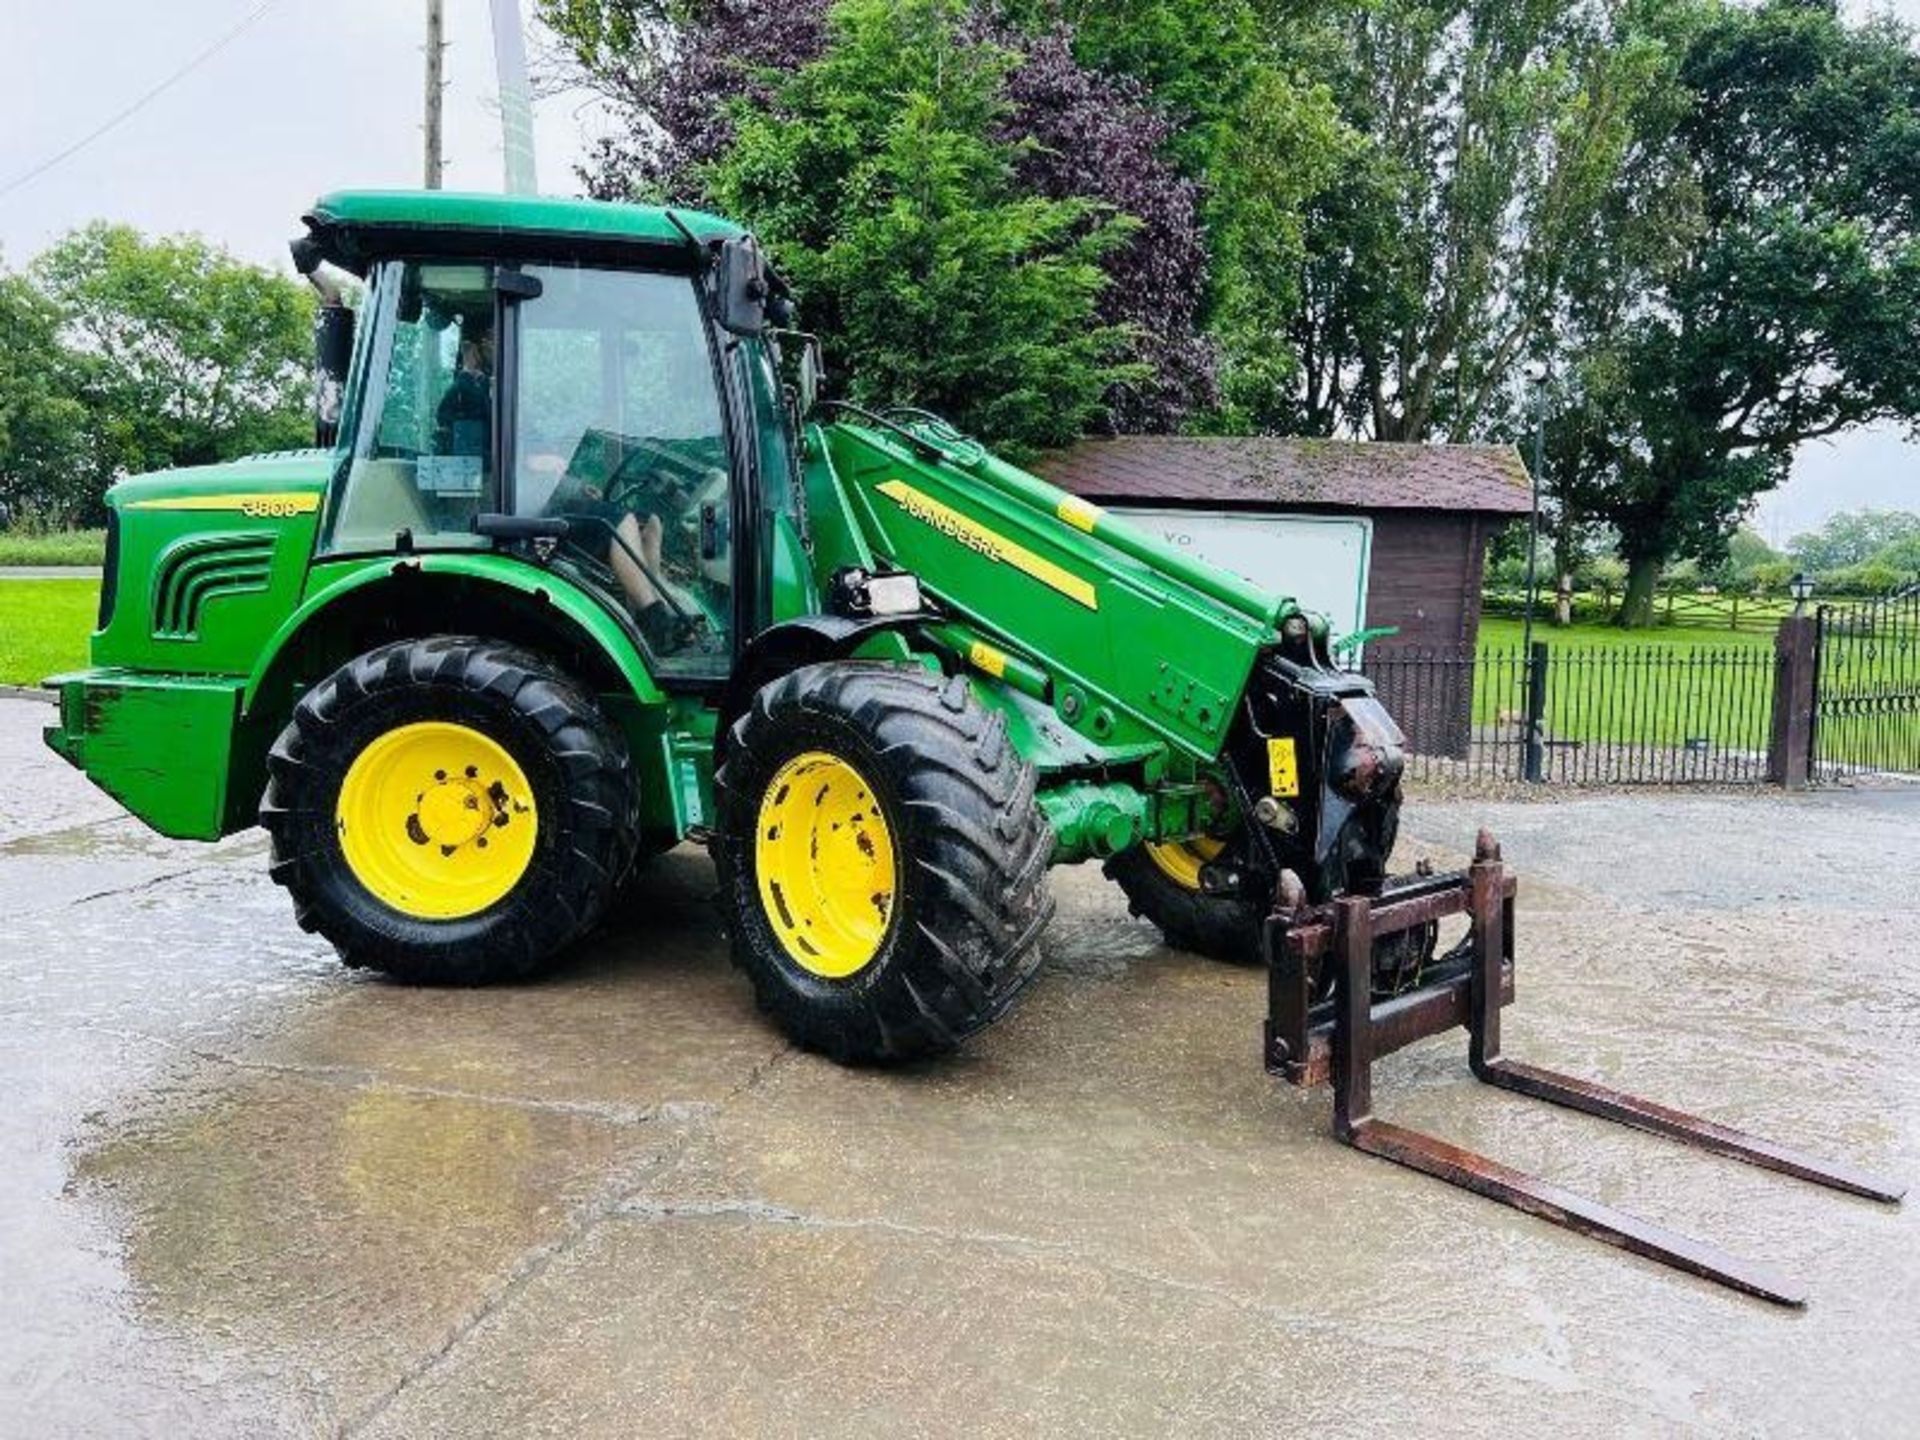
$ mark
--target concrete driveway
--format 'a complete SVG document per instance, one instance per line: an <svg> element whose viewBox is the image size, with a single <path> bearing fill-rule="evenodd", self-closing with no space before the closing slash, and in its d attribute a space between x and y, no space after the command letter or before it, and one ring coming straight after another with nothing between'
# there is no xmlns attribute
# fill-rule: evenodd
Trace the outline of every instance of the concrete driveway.
<svg viewBox="0 0 1920 1440"><path fill-rule="evenodd" d="M716 935L704 855L666 856L621 922L542 984L483 992L414 992L346 972L292 921L254 833L206 848L153 839L38 746L45 706L0 700L0 1093L0 1431L10 1434L732 1435L951 1434L1912 1435L1920 1399L1920 1233L1914 1211L1876 1207L1473 1085L1456 1036L1393 1057L1376 1080L1381 1111L1806 1277L1814 1300L1802 1315L1746 1300L1341 1148L1326 1137L1327 1099L1272 1083L1258 1065L1263 977L1165 950L1092 869L1062 872L1048 968L1014 1015L952 1062L904 1073L851 1072L791 1051L758 1018ZM1920 1177L1920 793L1718 797L1657 794L1507 805L1416 804L1409 849L1449 857L1487 819L1522 876L1520 999L1506 1021L1510 1050L1897 1174Z"/></svg>

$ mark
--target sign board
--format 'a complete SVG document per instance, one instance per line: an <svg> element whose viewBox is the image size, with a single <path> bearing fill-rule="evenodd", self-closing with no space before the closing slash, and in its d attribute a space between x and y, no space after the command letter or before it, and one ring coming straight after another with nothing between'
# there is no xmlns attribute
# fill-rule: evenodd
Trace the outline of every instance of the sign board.
<svg viewBox="0 0 1920 1440"><path fill-rule="evenodd" d="M1326 615L1335 638L1364 629L1371 546L1372 520L1358 516L1315 516L1108 506L1107 512L1141 528L1175 548L1233 572L1274 593L1293 597L1303 608Z"/></svg>

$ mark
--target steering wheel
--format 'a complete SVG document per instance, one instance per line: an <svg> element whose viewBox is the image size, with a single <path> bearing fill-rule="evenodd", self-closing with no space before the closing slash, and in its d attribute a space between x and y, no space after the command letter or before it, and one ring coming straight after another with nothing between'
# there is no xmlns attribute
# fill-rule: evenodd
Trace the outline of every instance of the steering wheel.
<svg viewBox="0 0 1920 1440"><path fill-rule="evenodd" d="M610 479L604 492L605 500L636 513L680 514L686 509L689 498L705 482L707 467L673 447L650 437L636 441Z"/></svg>

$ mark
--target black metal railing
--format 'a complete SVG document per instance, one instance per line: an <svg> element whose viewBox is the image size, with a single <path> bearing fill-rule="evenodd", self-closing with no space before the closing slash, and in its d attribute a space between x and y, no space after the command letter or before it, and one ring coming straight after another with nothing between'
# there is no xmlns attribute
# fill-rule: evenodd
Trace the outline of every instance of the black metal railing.
<svg viewBox="0 0 1920 1440"><path fill-rule="evenodd" d="M1517 647L1426 647L1377 644L1367 647L1362 666L1409 740L1409 774L1418 779L1461 777L1584 785L1625 784L1752 783L1766 780L1776 665L1772 649L1754 643L1707 649L1657 644L1571 645L1542 641L1528 653Z"/></svg>
<svg viewBox="0 0 1920 1440"><path fill-rule="evenodd" d="M1816 613L1813 721L1809 740L1810 777L1817 782L1873 775L1920 775L1920 584L1877 600L1849 606L1821 606Z"/></svg>

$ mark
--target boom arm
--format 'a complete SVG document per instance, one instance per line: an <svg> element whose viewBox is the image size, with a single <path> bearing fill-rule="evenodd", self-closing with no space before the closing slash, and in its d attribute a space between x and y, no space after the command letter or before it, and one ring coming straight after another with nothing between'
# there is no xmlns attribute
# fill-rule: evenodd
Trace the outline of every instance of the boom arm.
<svg viewBox="0 0 1920 1440"><path fill-rule="evenodd" d="M1314 898L1379 887L1395 832L1402 738L1363 678L1338 671L1327 658L1325 629L1291 601L1185 555L984 451L935 422L903 427L874 416L817 430L811 487L824 567L881 564L911 571L952 622L931 629L930 637L994 681L1046 703L1084 742L1140 762L1134 835L1106 822L1118 798L1109 774L1086 775L1076 793L1041 794L1074 833L1099 836L1090 853L1104 854L1134 838L1181 838L1240 814L1249 837L1237 863L1209 866L1202 880L1234 890L1270 894L1283 868L1300 873ZM1185 783L1188 801L1163 804ZM1195 780L1212 798L1193 799Z"/></svg>
<svg viewBox="0 0 1920 1440"><path fill-rule="evenodd" d="M871 424L838 423L816 432L829 474L818 475L839 493L867 556L827 564L884 562L914 572L941 607L1042 670L1051 680L1059 713L1070 725L1103 746L1159 741L1203 762L1219 756L1257 656L1277 639L1277 625L1298 611L1294 603L1190 558L971 444L923 428L907 434Z"/></svg>

